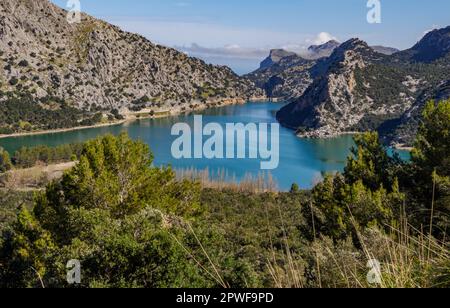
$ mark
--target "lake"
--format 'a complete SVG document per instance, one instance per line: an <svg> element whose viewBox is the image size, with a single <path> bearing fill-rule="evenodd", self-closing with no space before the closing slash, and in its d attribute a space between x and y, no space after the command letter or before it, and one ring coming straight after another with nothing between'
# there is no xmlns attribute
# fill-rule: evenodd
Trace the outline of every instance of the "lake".
<svg viewBox="0 0 450 308"><path fill-rule="evenodd" d="M68 143L81 142L109 133L116 135L126 131L134 139L140 139L149 145L155 157L154 164L158 166L170 165L177 169L184 169L209 170L212 177L225 173L229 180L234 179L241 180L250 174L255 177L261 174L260 165L260 160L244 159L173 159L171 152L172 142L178 137L170 135L172 127L175 123L184 122L193 125L194 115L183 115L175 117L158 119L144 119L126 123L122 125L94 128L58 133L0 139L0 146L12 153L21 147L42 145L55 146ZM270 171L271 175L277 183L280 190L289 190L293 182L299 184L301 188L310 188L327 173L342 171L353 144L352 136L344 136L336 138L315 140L297 138L292 130L281 127L279 144L280 150L280 162L277 169ZM244 105L235 105L211 109L198 113L203 115L203 123L215 122L225 126L226 123L276 123L275 114L283 104L265 102L267 103L248 103ZM408 153L401 152L402 157L408 157Z"/></svg>

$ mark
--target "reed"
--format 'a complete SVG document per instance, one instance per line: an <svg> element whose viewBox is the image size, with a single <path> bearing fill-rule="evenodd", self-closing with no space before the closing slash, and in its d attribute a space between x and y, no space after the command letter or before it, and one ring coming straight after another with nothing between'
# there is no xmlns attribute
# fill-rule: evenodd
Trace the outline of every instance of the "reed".
<svg viewBox="0 0 450 308"><path fill-rule="evenodd" d="M278 191L278 185L269 172L261 172L256 176L250 173L246 173L244 177L240 180L238 180L236 174L230 174L226 169L220 169L212 171L208 168L201 170L190 168L185 169L175 169L176 176L177 180L190 180L199 182L203 188L217 189L221 190L226 189L232 190L237 192L260 193L272 192L274 193Z"/></svg>

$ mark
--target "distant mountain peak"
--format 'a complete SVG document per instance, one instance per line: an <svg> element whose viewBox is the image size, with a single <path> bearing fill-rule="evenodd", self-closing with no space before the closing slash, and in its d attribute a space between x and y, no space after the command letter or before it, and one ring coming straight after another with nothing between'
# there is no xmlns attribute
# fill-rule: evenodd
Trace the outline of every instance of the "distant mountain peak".
<svg viewBox="0 0 450 308"><path fill-rule="evenodd" d="M391 47L387 47L379 45L374 45L376 46L371 46L372 49L379 53L381 53L387 55L391 55L396 53L400 51L399 49Z"/></svg>
<svg viewBox="0 0 450 308"><path fill-rule="evenodd" d="M332 52L341 44L337 41L335 40L331 40L321 45L313 45L308 48L308 52L310 53L310 57L313 58L319 58L331 56Z"/></svg>
<svg viewBox="0 0 450 308"><path fill-rule="evenodd" d="M412 59L419 62L431 62L443 57L449 53L450 53L450 25L448 27L440 29L433 30L429 32L415 45L410 50L413 54Z"/></svg>
<svg viewBox="0 0 450 308"><path fill-rule="evenodd" d="M317 45L313 45L308 48L309 52L310 51L316 52L322 50L327 50L331 48L333 48L333 49L339 46L341 44L337 41L335 40L331 40L327 42L322 44Z"/></svg>
<svg viewBox="0 0 450 308"><path fill-rule="evenodd" d="M327 58L323 62L322 67L336 67L336 65L341 66L338 64L345 64L345 66L352 66L356 65L361 67L366 65L365 62L371 62L378 59L384 55L378 53L374 50L364 41L357 38L353 38L339 45L339 47L335 48L332 54Z"/></svg>
<svg viewBox="0 0 450 308"><path fill-rule="evenodd" d="M370 48L368 44L364 41L358 38L352 38L343 43L339 46L339 49L344 50L356 49L361 48Z"/></svg>
<svg viewBox="0 0 450 308"><path fill-rule="evenodd" d="M278 63L284 58L295 56L297 56L297 54L296 53L287 51L283 49L272 49L270 52L269 56L263 61L262 61L260 65L260 69L265 69L270 67L273 65Z"/></svg>
<svg viewBox="0 0 450 308"><path fill-rule="evenodd" d="M282 49L272 49L270 52L270 57L274 58L275 57L282 58L294 55L297 55L293 52L292 52Z"/></svg>

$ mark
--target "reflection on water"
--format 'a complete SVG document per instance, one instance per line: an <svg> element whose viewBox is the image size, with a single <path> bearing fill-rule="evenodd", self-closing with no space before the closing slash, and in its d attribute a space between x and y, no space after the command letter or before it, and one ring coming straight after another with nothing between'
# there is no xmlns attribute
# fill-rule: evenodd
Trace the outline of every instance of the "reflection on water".
<svg viewBox="0 0 450 308"><path fill-rule="evenodd" d="M104 127L60 133L3 139L0 140L0 145L11 153L23 146L35 146L43 144L53 146L67 143L82 142L108 133L117 135L124 131L128 133L132 138L141 140L149 144L155 156L155 166L170 165L177 169L187 169L210 170L212 176L224 170L230 179L242 180L250 174L256 177L260 174L260 161L247 159L215 159L211 160L201 159L191 159L175 160L171 154L171 146L176 137L171 136L172 125L181 121L193 125L193 115L183 115L178 117L155 119L143 119L116 126ZM294 182L299 184L302 188L309 188L322 179L325 174L343 170L347 156L351 154L349 150L353 145L352 136L345 136L333 139L311 140L297 138L293 132L285 128L280 128L280 166L271 172L280 189L288 190ZM204 124L214 122L224 125L227 123L271 123L276 122L275 113L282 105L278 103L249 103L244 105L237 105L211 109L201 112Z"/></svg>

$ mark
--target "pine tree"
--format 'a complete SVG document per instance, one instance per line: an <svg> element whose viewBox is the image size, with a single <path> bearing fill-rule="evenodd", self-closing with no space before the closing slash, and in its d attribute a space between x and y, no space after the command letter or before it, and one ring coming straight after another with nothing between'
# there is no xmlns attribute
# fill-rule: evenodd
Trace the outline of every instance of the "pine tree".
<svg viewBox="0 0 450 308"><path fill-rule="evenodd" d="M4 150L4 149L0 147L0 173L3 173L8 171L12 169L12 164L8 152Z"/></svg>

